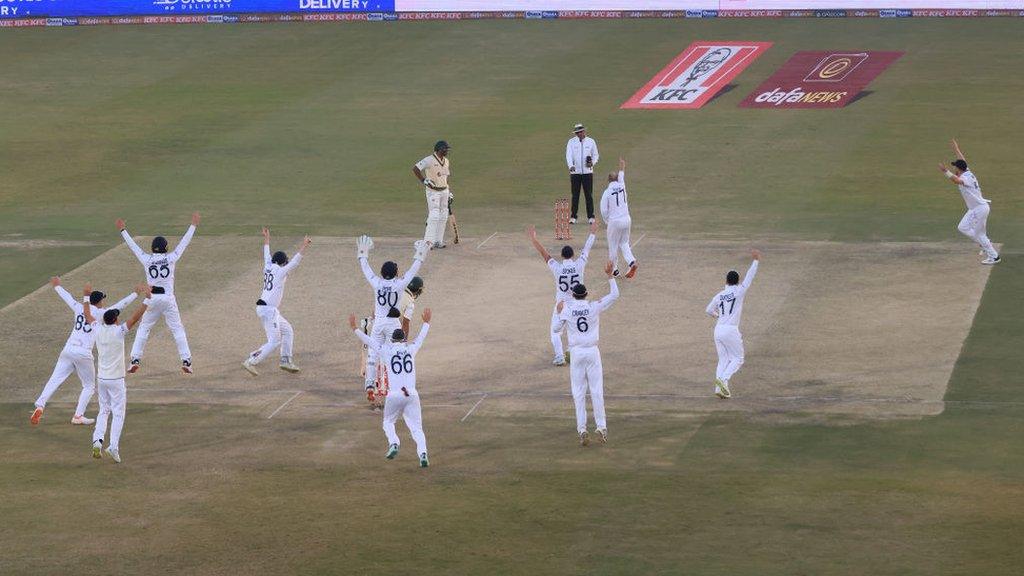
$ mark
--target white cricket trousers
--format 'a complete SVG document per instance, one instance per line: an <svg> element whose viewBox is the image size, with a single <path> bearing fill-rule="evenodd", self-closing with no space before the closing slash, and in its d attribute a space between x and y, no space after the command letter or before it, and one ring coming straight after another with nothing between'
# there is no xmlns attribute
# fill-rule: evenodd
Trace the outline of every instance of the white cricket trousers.
<svg viewBox="0 0 1024 576"><path fill-rule="evenodd" d="M997 258L998 254L987 235L987 219L990 212L990 207L986 202L980 205L970 209L965 213L958 226L958 230L979 245L989 258Z"/></svg>
<svg viewBox="0 0 1024 576"><path fill-rule="evenodd" d="M414 390L407 393L399 389L392 389L386 398L383 413L383 428L389 444L400 445L400 440L397 434L395 425L400 415L403 419L417 447L417 455L427 453L427 445L422 426L422 419L420 399L418 393Z"/></svg>
<svg viewBox="0 0 1024 576"><path fill-rule="evenodd" d="M162 316L175 341L179 355L182 360L191 359L191 353L188 344L185 329L182 323L177 303L173 294L154 294L149 297L150 303L147 309L141 318L131 352L131 359L141 359L151 331L156 323Z"/></svg>
<svg viewBox="0 0 1024 576"><path fill-rule="evenodd" d="M280 346L282 361L291 358L293 346L293 330L290 324L279 312L277 308L265 305L257 305L256 313L264 328L267 340L260 348L252 352L250 359L251 363L258 364L264 360Z"/></svg>
<svg viewBox="0 0 1024 576"><path fill-rule="evenodd" d="M98 385L99 410L96 420L92 442L103 441L108 422L111 416L109 442L108 447L115 450L119 448L119 442L124 423L126 411L126 388L124 378L114 379L105 379L99 378Z"/></svg>
<svg viewBox="0 0 1024 576"><path fill-rule="evenodd" d="M716 378L726 382L739 370L744 361L744 348L741 334L736 326L724 325L715 327L714 340L718 355L718 362L716 372Z"/></svg>
<svg viewBox="0 0 1024 576"><path fill-rule="evenodd" d="M426 197L428 214L424 240L433 244L443 244L449 215L448 208L448 204L450 193L448 189L438 191L427 189L425 193Z"/></svg>
<svg viewBox="0 0 1024 576"><path fill-rule="evenodd" d="M630 245L631 219L628 215L623 217L615 218L607 222L607 238L609 254L609 259L617 270L620 252L625 261L626 265L630 265L636 261Z"/></svg>
<svg viewBox="0 0 1024 576"><path fill-rule="evenodd" d="M564 349L562 339L562 334L565 333L565 329L558 330L561 322L557 308L557 301L552 311L551 324L548 332L550 336L555 358L564 358Z"/></svg>
<svg viewBox="0 0 1024 576"><path fill-rule="evenodd" d="M595 345L586 347L571 347L570 363L571 389L574 401L577 425L577 431L581 433L587 430L586 394L589 390L596 429L607 429L603 391L603 369L599 350Z"/></svg>
<svg viewBox="0 0 1024 576"><path fill-rule="evenodd" d="M95 365L91 353L80 351L65 349L60 354L54 369L42 392L35 403L36 407L44 408L52 396L72 373L76 373L82 385L82 390L80 394L75 412L76 416L83 415L95 391Z"/></svg>
<svg viewBox="0 0 1024 576"><path fill-rule="evenodd" d="M395 329L401 328L400 320L397 318L374 318L368 337L379 345L389 341ZM378 355L373 349L367 349L366 367L364 379L365 388L373 388L376 379L378 360Z"/></svg>

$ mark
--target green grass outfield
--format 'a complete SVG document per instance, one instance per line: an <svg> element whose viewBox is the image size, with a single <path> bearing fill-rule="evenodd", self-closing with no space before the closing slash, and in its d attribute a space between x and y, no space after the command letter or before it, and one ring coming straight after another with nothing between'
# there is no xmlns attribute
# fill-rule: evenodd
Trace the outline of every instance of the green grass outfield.
<svg viewBox="0 0 1024 576"><path fill-rule="evenodd" d="M1024 27L1013 19L891 20L429 22L45 29L0 31L0 303L7 304L118 242L113 219L123 215L137 234L181 234L193 209L203 212L202 234L255 234L263 223L286 235L420 234L424 201L409 169L442 136L454 145L452 184L462 233L477 237L550 222L552 198L565 195L564 144L573 122L584 121L598 140L605 170L621 154L629 160L634 226L659 237L868 241L955 240L963 202L934 164L951 158L947 139L957 136L994 206L988 232L1008 249L993 273L949 386L944 414L924 420L849 422L752 419L747 413L717 413L700 426L664 414L632 423L607 452L579 456L559 420L495 415L430 430L436 466L425 476L410 468L386 468L377 451L356 450L339 460L315 456L333 438L378 447L377 425L348 420L266 420L245 409L176 404L131 406L126 434L145 451L131 467L95 466L82 450L80 431L52 423L30 434L25 421L31 398L0 405L0 428L6 456L0 467L0 573L209 573L836 574L1017 574L1024 563L1024 365L1024 314L1019 306L1024 238L1020 136L1024 131L1024 82L1019 73ZM906 54L870 85L871 93L844 110L747 110L736 104L797 50L904 50ZM776 44L736 79L736 87L697 111L619 111L618 106L693 40L769 40ZM73 242L70 247L17 247L30 240ZM636 456L655 452L657 465Z"/></svg>

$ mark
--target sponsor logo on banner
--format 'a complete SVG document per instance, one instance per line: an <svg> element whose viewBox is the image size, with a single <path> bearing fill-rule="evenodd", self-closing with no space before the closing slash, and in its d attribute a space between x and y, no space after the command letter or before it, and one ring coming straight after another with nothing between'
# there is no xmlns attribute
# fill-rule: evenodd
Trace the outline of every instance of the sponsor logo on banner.
<svg viewBox="0 0 1024 576"><path fill-rule="evenodd" d="M529 11L525 12L525 18L530 19L540 19L543 17L542 12L538 11Z"/></svg>
<svg viewBox="0 0 1024 576"><path fill-rule="evenodd" d="M913 11L908 9L883 9L879 11L879 17L884 18L908 18L913 16Z"/></svg>
<svg viewBox="0 0 1024 576"><path fill-rule="evenodd" d="M206 12L227 10L231 10L231 0L152 0L152 5L166 11L189 12Z"/></svg>
<svg viewBox="0 0 1024 576"><path fill-rule="evenodd" d="M703 12L699 10L686 10L685 15L686 18L703 18Z"/></svg>
<svg viewBox="0 0 1024 576"><path fill-rule="evenodd" d="M815 10L814 14L816 18L843 18L847 17L847 12L844 10Z"/></svg>
<svg viewBox="0 0 1024 576"><path fill-rule="evenodd" d="M757 108L838 108L848 105L875 78L901 56L904 52L849 52L805 51L794 54L781 68L740 103L740 107Z"/></svg>
<svg viewBox="0 0 1024 576"><path fill-rule="evenodd" d="M688 47L620 107L624 109L640 108L655 109L694 109L702 106L771 46L771 42L695 42Z"/></svg>

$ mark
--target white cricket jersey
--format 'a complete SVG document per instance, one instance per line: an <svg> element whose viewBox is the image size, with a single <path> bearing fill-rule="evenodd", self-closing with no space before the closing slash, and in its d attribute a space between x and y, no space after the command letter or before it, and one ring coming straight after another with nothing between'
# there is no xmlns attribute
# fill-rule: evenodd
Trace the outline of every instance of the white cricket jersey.
<svg viewBox="0 0 1024 576"><path fill-rule="evenodd" d="M990 202L982 196L978 180L969 169L960 175L962 183L957 185L964 201L969 210Z"/></svg>
<svg viewBox="0 0 1024 576"><path fill-rule="evenodd" d="M593 174L593 168L598 162L599 158L599 154L596 141L588 136L581 140L575 135L568 140L566 148L566 162L568 167L576 174ZM586 166L586 158L591 156L591 166Z"/></svg>
<svg viewBox="0 0 1024 576"><path fill-rule="evenodd" d="M126 324L107 325L100 321L94 326L96 334L96 342L98 353L98 378L108 380L123 379L126 375L125 364L124 341L129 331Z"/></svg>
<svg viewBox="0 0 1024 576"><path fill-rule="evenodd" d="M151 254L142 250L126 230L122 230L121 234L126 243L143 266L147 281L150 286L163 288L166 294L173 294L175 264L181 257L191 240L197 228L191 224L172 252L163 254Z"/></svg>
<svg viewBox="0 0 1024 576"><path fill-rule="evenodd" d="M413 263L409 270L401 277L388 280L379 277L371 270L365 257L360 257L359 259L362 270L366 279L374 289L374 310L375 320L387 318L391 308L398 306L401 295L418 271L422 263L420 259L414 259Z"/></svg>
<svg viewBox="0 0 1024 576"><path fill-rule="evenodd" d="M592 246L596 238L594 234L590 234L578 257L574 259L565 259L559 262L552 258L548 260L547 264L555 280L555 302L571 300L572 296L571 291L573 286L584 282L584 272Z"/></svg>
<svg viewBox="0 0 1024 576"><path fill-rule="evenodd" d="M717 326L732 326L739 327L745 295L755 277L758 267L758 261L754 260L740 284L726 287L712 298L706 310L707 314L717 317Z"/></svg>
<svg viewBox="0 0 1024 576"><path fill-rule="evenodd" d="M609 183L602 195L600 203L600 210L603 218L606 222L613 219L624 217L628 217L629 213L624 178L624 171L618 171L618 180Z"/></svg>
<svg viewBox="0 0 1024 576"><path fill-rule="evenodd" d="M74 318L72 330L64 346L65 350L91 355L95 339L95 324L102 321L102 315L110 308L99 308L92 305L90 312L96 322L90 324L85 320L83 303L75 300L69 292L61 286L56 286L55 290L73 312ZM136 294L132 293L127 297L114 304L113 308L122 309L135 299Z"/></svg>
<svg viewBox="0 0 1024 576"><path fill-rule="evenodd" d="M569 348L597 346L599 339L599 316L605 310L618 298L619 293L615 279L610 279L610 293L597 301L578 300L574 299L567 301L559 317L560 319L559 332L564 326L568 331Z"/></svg>
<svg viewBox="0 0 1024 576"><path fill-rule="evenodd" d="M416 393L415 357L424 341L429 329L429 324L424 322L416 338L412 343L396 342L388 341L380 345L357 328L354 332L357 336L369 349L378 353L380 359L386 366L388 378L389 394L401 394L410 395Z"/></svg>
<svg viewBox="0 0 1024 576"><path fill-rule="evenodd" d="M446 189L448 188L448 179L450 175L450 159L446 157L442 158L437 157L436 154L432 154L419 161L416 165L425 178L431 180L436 187ZM425 188L429 191L433 191L431 188Z"/></svg>
<svg viewBox="0 0 1024 576"><path fill-rule="evenodd" d="M278 308L283 297L284 289L288 274L298 265L302 257L302 253L296 253L292 259L283 267L271 261L271 255L269 246L264 244L264 266L263 289L261 293L260 299L264 301L267 306Z"/></svg>

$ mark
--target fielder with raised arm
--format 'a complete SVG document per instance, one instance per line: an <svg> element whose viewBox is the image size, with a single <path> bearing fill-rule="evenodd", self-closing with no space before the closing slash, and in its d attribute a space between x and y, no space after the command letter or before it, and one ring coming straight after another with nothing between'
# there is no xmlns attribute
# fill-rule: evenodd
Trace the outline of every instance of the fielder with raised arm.
<svg viewBox="0 0 1024 576"><path fill-rule="evenodd" d="M423 324L414 342L410 344L406 342L406 335L400 327L388 335L388 342L380 342L366 335L358 326L355 315L350 315L349 322L354 334L368 347L371 356L378 355L388 363L390 392L386 398L383 413L383 428L389 444L386 459L393 459L399 453L400 441L395 428L398 417L402 416L416 444L421 468L429 465L426 440L422 426L422 417L420 400L416 385L415 357L423 343L429 330L431 318L431 311L428 307L422 314Z"/></svg>
<svg viewBox="0 0 1024 576"><path fill-rule="evenodd" d="M602 195L600 203L602 218L606 222L609 259L613 264L613 273L615 277L619 275L618 263L620 251L629 268L625 278L633 278L637 272L638 266L630 245L631 224L624 179L625 161L620 157L619 162L619 172L608 174L608 185Z"/></svg>
<svg viewBox="0 0 1024 576"><path fill-rule="evenodd" d="M294 332L290 323L280 314L279 309L288 275L300 263L304 251L311 242L310 236L305 237L294 257L290 260L285 252L278 251L271 255L269 229L263 227L262 232L264 238L263 257L264 261L263 274L263 285L261 295L256 304L256 313L264 328L267 338L266 343L252 353L242 364L243 368L253 375L259 375L256 366L269 356L273 351L280 347L281 353L279 368L287 372L296 373L301 370L292 362Z"/></svg>
<svg viewBox="0 0 1024 576"><path fill-rule="evenodd" d="M449 204L451 194L448 185L448 179L450 175L450 161L448 154L450 147L446 141L442 140L435 144L433 154L424 158L413 166L413 173L420 183L424 185L428 211L426 228L424 238L432 248L440 249L445 248L444 237L447 227Z"/></svg>
<svg viewBox="0 0 1024 576"><path fill-rule="evenodd" d="M603 393L603 368L598 347L600 314L609 308L619 295L616 281L613 276L613 265L609 262L605 269L610 285L610 293L596 302L585 300L588 294L585 284L579 283L572 288L572 299L558 303L559 321L557 331L567 329L571 355L570 366L571 389L574 400L578 435L580 444L587 447L589 440L587 425L586 396L589 389L597 434L602 443L607 442L608 436Z"/></svg>
<svg viewBox="0 0 1024 576"><path fill-rule="evenodd" d="M32 425L37 425L43 415L46 404L63 383L72 373L76 373L82 384L82 388L71 424L78 425L87 425L95 423L93 419L85 417L85 411L95 391L95 368L93 354L95 335L94 326L86 321L83 311L83 304L79 302L63 287L58 277L52 277L50 283L56 292L72 311L74 318L72 330L59 356L55 367L42 392L35 403L35 408L30 419ZM104 304L106 296L103 292L94 290L89 295L89 302L95 315L100 316L106 311ZM112 306L116 309L122 309L135 300L137 294L133 293Z"/></svg>
<svg viewBox="0 0 1024 576"><path fill-rule="evenodd" d="M426 241L420 240L415 242L414 260L410 268L402 277L398 278L398 265L392 261L385 262L381 268L379 277L374 274L368 263L368 255L373 246L372 238L364 235L357 240L357 257L366 280L374 290L374 321L368 337L380 347L396 329L401 328L397 306L401 295L416 275L430 247ZM370 346L367 355L367 360L364 379L367 398L372 405L375 401L374 386L376 376L378 356Z"/></svg>
<svg viewBox="0 0 1024 576"><path fill-rule="evenodd" d="M106 452L116 463L120 463L119 444L126 413L126 401L124 340L127 334L142 318L150 301L151 287L144 285L139 285L136 292L144 298L142 304L125 324L116 324L121 312L116 308L107 309L103 314L100 322L96 323L96 319L91 312L88 296L83 303L83 313L90 325L95 323L98 355L98 384L99 410L93 435L92 450L92 457L99 459L109 419L110 423L109 443ZM92 286L86 285L85 294L89 294Z"/></svg>
<svg viewBox="0 0 1024 576"><path fill-rule="evenodd" d="M712 298L705 311L708 315L717 319L714 331L714 340L718 355L715 386L715 395L723 399L732 398L728 382L744 363L744 347L739 327L745 296L756 274L761 254L756 250L752 250L753 261L741 284L736 270L729 271L726 276L726 287Z"/></svg>
<svg viewBox="0 0 1024 576"><path fill-rule="evenodd" d="M131 351L131 366L128 373L134 373L139 370L145 347L154 324L162 317L173 337L182 363L180 368L184 374L193 374L192 360L185 330L174 294L174 276L176 265L193 237L200 220L199 212L192 214L191 224L173 252L167 253L168 241L162 236L158 236L153 239L151 245L152 253L147 253L140 248L126 229L126 225L124 219L118 219L116 224L125 242L143 266L147 281L152 290L149 306L139 326Z"/></svg>
<svg viewBox="0 0 1024 576"><path fill-rule="evenodd" d="M574 249L568 244L561 249L562 262L555 261L538 240L535 227L531 226L526 230L533 245L548 266L555 279L555 302L553 307L549 332L554 354L553 365L562 366L566 364L566 360L561 335L563 330L555 328L560 325L558 314L558 304L570 299L571 291L576 285L584 282L584 274L590 251L596 239L597 224L593 221L590 225L590 233L578 258L573 258L575 254Z"/></svg>
<svg viewBox="0 0 1024 576"><path fill-rule="evenodd" d="M952 163L955 173L949 170L944 164L940 163L939 168L947 178L956 184L967 207L967 211L958 225L958 230L979 245L981 249L980 255L985 255L986 259L981 262L986 265L993 265L1001 261L1000 256L987 235L987 221L990 211L990 201L982 196L979 183L973 172L969 170L965 159L955 139L950 142L957 157Z"/></svg>

